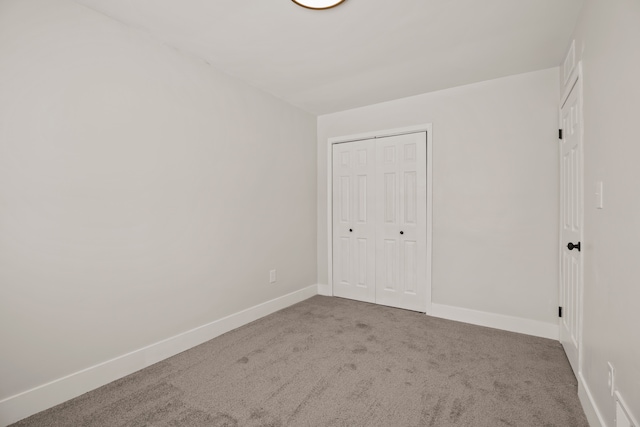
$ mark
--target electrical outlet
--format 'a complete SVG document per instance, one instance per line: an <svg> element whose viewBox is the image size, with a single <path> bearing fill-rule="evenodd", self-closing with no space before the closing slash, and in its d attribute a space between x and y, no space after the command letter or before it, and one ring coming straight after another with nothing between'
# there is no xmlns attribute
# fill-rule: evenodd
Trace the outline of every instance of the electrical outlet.
<svg viewBox="0 0 640 427"><path fill-rule="evenodd" d="M608 362L608 384L611 397L612 396L614 396L615 386L615 370L611 362Z"/></svg>
<svg viewBox="0 0 640 427"><path fill-rule="evenodd" d="M275 283L277 280L277 276L275 268L274 270L270 270L269 277L269 283Z"/></svg>

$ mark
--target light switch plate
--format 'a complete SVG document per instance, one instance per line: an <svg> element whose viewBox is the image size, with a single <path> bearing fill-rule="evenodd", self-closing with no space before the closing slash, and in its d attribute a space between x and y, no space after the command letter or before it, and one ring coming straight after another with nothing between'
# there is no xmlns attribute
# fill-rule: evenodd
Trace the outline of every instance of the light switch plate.
<svg viewBox="0 0 640 427"><path fill-rule="evenodd" d="M599 209L603 209L603 182L599 180L596 184L596 189L595 193L596 197L596 208Z"/></svg>
<svg viewBox="0 0 640 427"><path fill-rule="evenodd" d="M615 370L611 362L607 362L608 368L608 384L611 397L612 396L614 396L615 386Z"/></svg>

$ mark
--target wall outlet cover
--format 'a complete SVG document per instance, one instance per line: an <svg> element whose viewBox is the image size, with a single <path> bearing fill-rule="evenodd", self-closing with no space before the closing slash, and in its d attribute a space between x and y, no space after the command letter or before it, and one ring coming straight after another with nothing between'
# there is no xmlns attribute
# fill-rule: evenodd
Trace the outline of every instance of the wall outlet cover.
<svg viewBox="0 0 640 427"><path fill-rule="evenodd" d="M640 426L634 418L619 392L615 392L615 397L616 410L615 419L615 427L640 427Z"/></svg>

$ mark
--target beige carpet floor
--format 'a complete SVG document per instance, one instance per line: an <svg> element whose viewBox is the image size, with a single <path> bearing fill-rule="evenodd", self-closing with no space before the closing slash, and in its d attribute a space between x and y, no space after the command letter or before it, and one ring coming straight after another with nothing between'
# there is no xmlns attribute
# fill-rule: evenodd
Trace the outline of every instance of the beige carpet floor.
<svg viewBox="0 0 640 427"><path fill-rule="evenodd" d="M15 424L19 426L420 426L532 426L557 427L588 426L577 396L577 383L559 342L429 317L418 313L336 298L317 296L211 340L192 349Z"/></svg>

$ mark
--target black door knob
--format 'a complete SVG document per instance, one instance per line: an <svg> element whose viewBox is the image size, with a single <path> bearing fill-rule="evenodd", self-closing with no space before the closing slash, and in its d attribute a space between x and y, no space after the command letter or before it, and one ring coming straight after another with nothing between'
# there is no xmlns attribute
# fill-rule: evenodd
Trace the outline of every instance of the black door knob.
<svg viewBox="0 0 640 427"><path fill-rule="evenodd" d="M400 234L402 235L405 233L402 231L400 231Z"/></svg>
<svg viewBox="0 0 640 427"><path fill-rule="evenodd" d="M351 229L349 229L349 232L353 232L353 230Z"/></svg>
<svg viewBox="0 0 640 427"><path fill-rule="evenodd" d="M581 243L579 242L575 244L571 243L568 243L567 247L569 250L578 249L576 250L581 251Z"/></svg>

